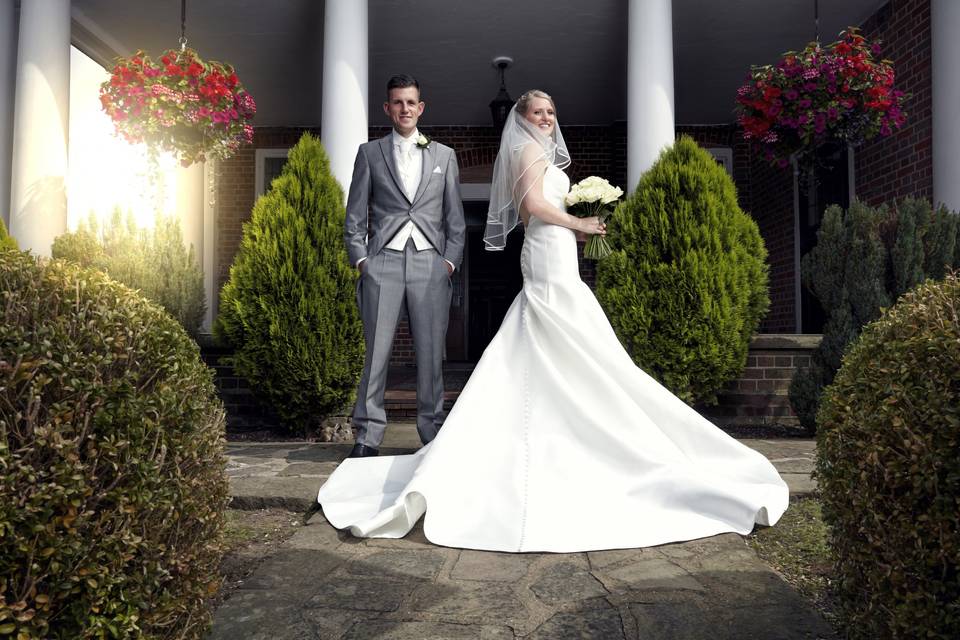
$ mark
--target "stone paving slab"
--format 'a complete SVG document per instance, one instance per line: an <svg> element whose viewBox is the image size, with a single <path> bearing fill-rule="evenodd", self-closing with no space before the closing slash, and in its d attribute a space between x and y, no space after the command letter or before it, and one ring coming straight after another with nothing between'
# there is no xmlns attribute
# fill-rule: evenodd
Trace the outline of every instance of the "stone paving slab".
<svg viewBox="0 0 960 640"><path fill-rule="evenodd" d="M739 535L731 534L652 548L564 554L530 553L514 554L471 551L424 544L421 526L389 547L336 530L318 513L269 559L217 610L210 639L330 640L369 639L421 640L426 638L495 640L520 638L550 640L593 638L605 640L720 639L762 638L780 640L835 639L831 628L799 595L762 562Z"/></svg>
<svg viewBox="0 0 960 640"><path fill-rule="evenodd" d="M231 506L244 509L275 507L306 511L314 502L320 486L351 449L352 444L295 442L291 443L254 443L239 442L227 444L228 466L233 501ZM791 495L804 495L812 493L817 486L810 476L814 462L814 441L797 439L776 440L744 439L743 443L768 457L790 488ZM388 427L380 455L393 455L411 453L421 447L414 423L394 423Z"/></svg>
<svg viewBox="0 0 960 640"><path fill-rule="evenodd" d="M434 545L425 538L420 523L403 539L359 539L333 527L318 513L273 555L265 560L216 612L210 639L326 640L392 639L493 640L521 638L533 640L597 639L650 640L763 638L771 640L834 639L833 631L815 610L757 557L740 536L731 534L650 548L563 554L533 553L512 554L455 549ZM235 504L302 506L312 505L319 486L349 450L351 445L302 443L232 443L228 445L230 477ZM768 456L797 494L812 491L813 441L746 440L746 444ZM408 453L418 447L414 425L392 425L383 453Z"/></svg>

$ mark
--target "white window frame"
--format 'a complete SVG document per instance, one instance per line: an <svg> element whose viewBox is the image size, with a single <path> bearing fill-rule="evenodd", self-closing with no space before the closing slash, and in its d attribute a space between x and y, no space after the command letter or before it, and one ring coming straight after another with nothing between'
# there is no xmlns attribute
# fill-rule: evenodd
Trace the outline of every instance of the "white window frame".
<svg viewBox="0 0 960 640"><path fill-rule="evenodd" d="M264 184L265 180L264 161L267 158L287 158L289 154L289 148L261 148L255 150L255 190L254 197L257 198L265 193L266 185Z"/></svg>
<svg viewBox="0 0 960 640"><path fill-rule="evenodd" d="M727 171L731 178L733 177L733 149L730 147L706 147L706 149L714 158L720 162Z"/></svg>

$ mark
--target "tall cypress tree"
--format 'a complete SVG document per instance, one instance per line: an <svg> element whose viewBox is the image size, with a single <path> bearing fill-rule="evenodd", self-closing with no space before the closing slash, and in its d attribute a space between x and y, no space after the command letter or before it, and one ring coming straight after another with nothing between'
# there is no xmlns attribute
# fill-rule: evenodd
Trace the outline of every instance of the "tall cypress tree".
<svg viewBox="0 0 960 640"><path fill-rule="evenodd" d="M270 191L255 202L250 220L244 226L240 248L221 294L221 303L214 333L234 349L231 365L267 398L291 429L315 428L323 417L349 406L363 363L362 328L355 300L355 271L349 264L342 237L345 215L343 191L331 173L328 159L317 137L305 133L291 151L281 175L273 181Z"/></svg>
<svg viewBox="0 0 960 640"><path fill-rule="evenodd" d="M643 176L635 192L622 202L607 228L614 253L599 263L597 274L597 297L608 314L615 331L634 361L678 396L689 402L714 402L718 391L744 369L749 341L769 305L767 253L755 222L739 208L734 184L724 169L689 137L681 136Z"/></svg>
<svg viewBox="0 0 960 640"><path fill-rule="evenodd" d="M841 365L844 353L866 324L880 317L882 310L896 302L899 297L927 279L942 279L954 262L959 216L943 207L933 210L930 203L924 199L907 198L873 207L855 201L847 211L835 205L827 208L817 234L817 244L802 260L801 270L804 283L818 299L827 316L821 343L811 356L811 367L796 373L790 387L791 404L802 425L812 433L816 428L816 418L824 388L832 382Z"/></svg>

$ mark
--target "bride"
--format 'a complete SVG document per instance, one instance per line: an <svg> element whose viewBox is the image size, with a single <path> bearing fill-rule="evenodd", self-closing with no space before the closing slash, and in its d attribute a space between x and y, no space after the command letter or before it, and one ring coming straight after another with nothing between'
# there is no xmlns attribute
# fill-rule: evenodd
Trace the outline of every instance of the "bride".
<svg viewBox="0 0 960 640"><path fill-rule="evenodd" d="M553 99L541 91L529 91L519 99L507 118L495 167L485 239L488 249L503 249L508 235L520 219L525 226L521 263L524 284L436 438L413 455L345 459L318 492L327 521L360 537L402 538L423 515L425 537L439 545L486 550L567 552L649 546L715 535L724 532L749 533L755 523L770 525L777 521L788 506L788 488L768 460L721 431L636 366L623 349L596 299L578 275L576 233L605 233L604 225L596 218L577 219L563 210L570 182L563 170L571 161L558 126Z"/></svg>

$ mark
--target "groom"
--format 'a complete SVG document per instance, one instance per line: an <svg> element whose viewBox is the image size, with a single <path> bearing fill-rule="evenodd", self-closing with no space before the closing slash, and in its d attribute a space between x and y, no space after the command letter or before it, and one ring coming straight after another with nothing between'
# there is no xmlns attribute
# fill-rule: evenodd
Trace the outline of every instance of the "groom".
<svg viewBox="0 0 960 640"><path fill-rule="evenodd" d="M357 298L364 327L366 355L352 420L358 434L350 457L376 456L386 428L384 401L387 368L399 315L405 302L414 343L417 369L417 427L422 443L431 442L444 420L442 363L452 289L450 277L461 261L465 239L465 223L459 189L459 169L453 149L429 140L417 131L417 123L424 110L417 81L409 75L398 75L389 79L384 111L394 128L386 137L359 146L346 208L345 238L349 259L360 270Z"/></svg>

